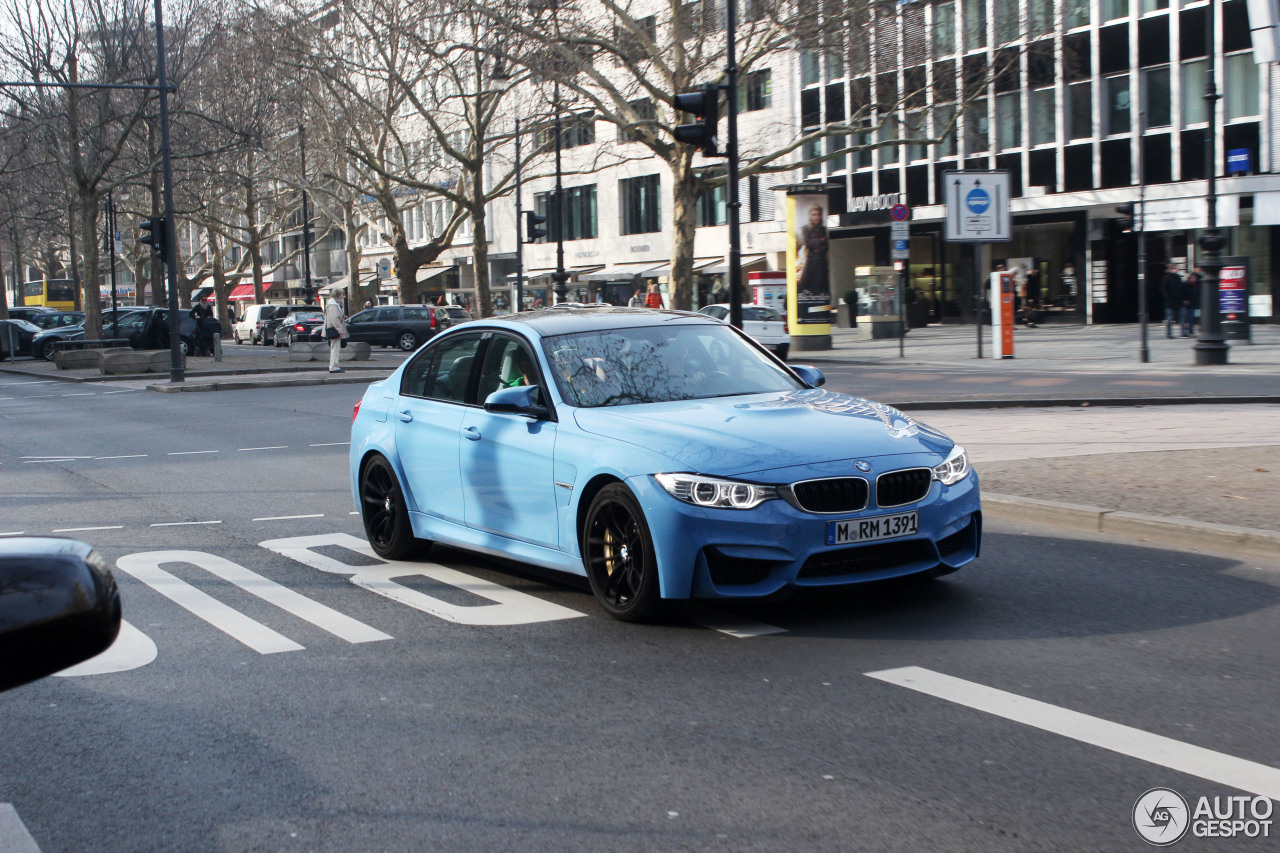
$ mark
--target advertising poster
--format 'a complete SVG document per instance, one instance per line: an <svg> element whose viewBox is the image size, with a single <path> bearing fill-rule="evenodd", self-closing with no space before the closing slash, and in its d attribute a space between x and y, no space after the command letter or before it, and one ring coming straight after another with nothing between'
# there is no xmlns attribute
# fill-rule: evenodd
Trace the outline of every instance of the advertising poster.
<svg viewBox="0 0 1280 853"><path fill-rule="evenodd" d="M1247 313L1247 268L1242 265L1228 265L1221 268L1219 289L1220 297L1220 310L1224 321L1235 321Z"/></svg>
<svg viewBox="0 0 1280 853"><path fill-rule="evenodd" d="M826 194L787 195L787 270L788 318L793 335L829 335L832 311L829 278L829 236L826 224L828 201Z"/></svg>

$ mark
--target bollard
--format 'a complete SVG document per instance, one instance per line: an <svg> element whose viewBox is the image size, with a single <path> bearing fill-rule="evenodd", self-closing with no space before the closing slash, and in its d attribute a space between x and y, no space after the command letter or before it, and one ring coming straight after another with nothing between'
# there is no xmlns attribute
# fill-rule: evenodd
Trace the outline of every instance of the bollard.
<svg viewBox="0 0 1280 853"><path fill-rule="evenodd" d="M222 337L220 332L216 332L213 336L212 341L214 360L216 362L222 362Z"/></svg>

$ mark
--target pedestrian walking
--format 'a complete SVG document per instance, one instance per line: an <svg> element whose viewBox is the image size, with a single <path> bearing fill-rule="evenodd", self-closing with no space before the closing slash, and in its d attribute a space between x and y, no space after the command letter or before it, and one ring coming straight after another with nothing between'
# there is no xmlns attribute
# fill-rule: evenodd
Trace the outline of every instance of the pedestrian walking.
<svg viewBox="0 0 1280 853"><path fill-rule="evenodd" d="M663 298L656 283L649 285L647 293L645 297L645 307L655 309L660 309L665 308Z"/></svg>
<svg viewBox="0 0 1280 853"><path fill-rule="evenodd" d="M1196 312L1200 302L1200 294L1201 270L1197 266L1193 272L1188 275L1183 290L1180 312L1181 337L1194 337L1196 324Z"/></svg>
<svg viewBox="0 0 1280 853"><path fill-rule="evenodd" d="M643 288L637 288L628 301L627 307L632 308L640 308L645 307L645 296Z"/></svg>
<svg viewBox="0 0 1280 853"><path fill-rule="evenodd" d="M1160 285L1164 308L1164 316L1167 338L1173 338L1172 329L1180 311L1182 298L1185 291L1185 284L1174 267L1170 266L1166 269Z"/></svg>
<svg viewBox="0 0 1280 853"><path fill-rule="evenodd" d="M340 350L343 344L343 340L349 337L345 321L345 311L343 300L345 293L343 288L336 286L329 289L329 298L324 309L324 336L330 346L329 373L340 373L345 371L339 366Z"/></svg>
<svg viewBox="0 0 1280 853"><path fill-rule="evenodd" d="M207 323L212 317L212 311L204 301L194 303L189 311L189 316L195 321L195 356L203 356L212 355L212 332L207 329Z"/></svg>

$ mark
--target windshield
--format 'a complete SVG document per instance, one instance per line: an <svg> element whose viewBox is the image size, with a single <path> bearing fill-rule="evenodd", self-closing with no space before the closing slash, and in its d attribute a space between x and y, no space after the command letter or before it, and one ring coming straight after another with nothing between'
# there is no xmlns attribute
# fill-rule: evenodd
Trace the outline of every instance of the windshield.
<svg viewBox="0 0 1280 853"><path fill-rule="evenodd" d="M543 340L562 397L579 407L598 407L797 390L804 387L794 376L740 337L730 326L700 324L696 325L626 328L551 337Z"/></svg>

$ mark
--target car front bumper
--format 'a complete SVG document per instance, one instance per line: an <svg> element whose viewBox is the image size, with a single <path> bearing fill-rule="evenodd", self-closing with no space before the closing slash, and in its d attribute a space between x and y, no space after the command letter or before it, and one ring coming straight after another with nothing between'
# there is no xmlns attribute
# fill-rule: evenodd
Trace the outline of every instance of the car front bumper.
<svg viewBox="0 0 1280 853"><path fill-rule="evenodd" d="M946 573L973 561L980 551L982 521L979 482L974 472L950 487L934 481L924 499L909 505L884 509L872 507L860 512L832 515L804 512L777 498L750 510L709 509L686 504L672 497L649 475L627 480L643 507L658 559L662 598L751 598L771 595L788 588L848 585L935 571ZM828 522L874 518L910 511L918 512L917 532L907 536L852 545L826 545Z"/></svg>

